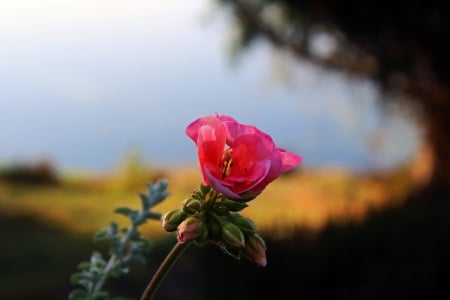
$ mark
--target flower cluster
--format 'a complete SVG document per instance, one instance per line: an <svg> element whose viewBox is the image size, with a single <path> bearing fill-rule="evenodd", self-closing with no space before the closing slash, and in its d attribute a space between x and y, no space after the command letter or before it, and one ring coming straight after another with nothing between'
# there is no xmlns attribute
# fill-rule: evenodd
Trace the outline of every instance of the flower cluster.
<svg viewBox="0 0 450 300"><path fill-rule="evenodd" d="M168 211L162 218L162 226L166 231L171 232L178 230L177 239L179 243L185 243L191 241L195 241L201 244L207 242L211 242L219 246L227 253L239 259L242 255L259 265L266 266L265 245L263 239L258 235L256 226L251 220L241 215L239 211L247 207L246 203L236 201L228 199L223 195L207 186L201 184L199 189L192 192L191 196L183 201L181 208Z"/></svg>
<svg viewBox="0 0 450 300"><path fill-rule="evenodd" d="M142 239L138 228L150 219L157 220L162 219L162 227L168 232L177 232L177 242L155 273L141 296L141 300L151 300L161 282L176 260L189 243L193 241L202 244L209 242L219 246L226 253L238 259L244 257L260 266L266 266L266 245L252 220L239 213L248 206L248 202L258 196L266 187L271 182L281 175L293 169L302 161L302 157L277 147L270 136L253 126L242 124L227 115L216 115L199 118L187 126L186 133L197 145L198 158L202 176L202 183L182 203L181 208L169 211L162 216L151 209L168 196L167 189L168 182L164 179L148 186L148 194L140 194L141 202L141 209L137 210L127 207L119 207L115 212L129 218L132 225L128 228L120 228L115 222L95 236L95 240L106 243L109 248L109 257L107 261L99 251L93 253L89 262L83 262L78 266L79 270L70 280L80 286L69 294L69 300L88 300L109 298L109 294L104 289L106 281L128 273L132 262L145 260L144 254L148 244L146 240Z"/></svg>
<svg viewBox="0 0 450 300"><path fill-rule="evenodd" d="M301 157L276 146L271 137L254 126L242 124L227 115L216 115L199 118L187 126L186 133L197 145L198 158L202 176L202 183L199 189L194 191L182 204L182 208L169 211L163 217L163 227L166 231L171 232L178 230L177 238L179 243L185 243L193 240L200 243L211 242L219 246L227 253L237 258L243 256L261 266L266 266L265 243L258 233L255 224L249 219L238 213L247 206L246 202L252 200L262 192L268 184L281 175L295 168L302 161Z"/></svg>

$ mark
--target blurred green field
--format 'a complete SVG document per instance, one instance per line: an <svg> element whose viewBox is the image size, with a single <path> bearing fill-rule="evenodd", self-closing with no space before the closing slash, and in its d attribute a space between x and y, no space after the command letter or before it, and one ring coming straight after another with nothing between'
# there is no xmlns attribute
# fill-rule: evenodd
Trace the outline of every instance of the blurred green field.
<svg viewBox="0 0 450 300"><path fill-rule="evenodd" d="M28 184L0 181L0 209L3 215L24 215L32 217L42 222L58 226L67 231L83 234L91 234L108 225L111 220L121 223L126 221L124 217L114 214L114 209L121 206L137 207L140 203L138 192L146 192L146 183L165 178L169 180L169 198L154 209L160 213L179 206L181 202L200 183L200 174L196 167L181 167L176 169L167 169L154 171L143 170L128 172L121 171L105 174L65 174L58 176L58 184ZM403 173L383 175L356 174L339 169L307 170L301 169L283 176L269 185L263 193L253 201L242 213L253 219L261 230L269 231L281 237L288 235L292 229L300 226L314 229L318 229L330 222L362 219L369 210L378 209L388 204L395 204L410 188L408 178ZM143 234L158 237L165 233L161 228L159 222L151 222L142 227Z"/></svg>

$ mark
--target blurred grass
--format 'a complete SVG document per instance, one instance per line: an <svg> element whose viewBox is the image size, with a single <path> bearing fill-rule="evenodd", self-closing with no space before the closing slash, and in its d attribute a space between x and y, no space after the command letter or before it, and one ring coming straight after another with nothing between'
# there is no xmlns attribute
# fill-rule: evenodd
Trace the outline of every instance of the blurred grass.
<svg viewBox="0 0 450 300"><path fill-rule="evenodd" d="M44 223L53 224L73 233L92 234L107 226L112 219L120 223L127 220L113 212L115 208L122 206L138 207L140 201L138 192L146 192L146 183L162 178L169 179L169 198L154 209L161 213L173 208L179 207L181 202L200 183L200 174L196 167L181 167L176 169L168 169L153 171L143 169L98 175L87 174L64 174L58 177L58 184L28 184L0 181L0 209L3 215L28 215ZM350 220L362 220L368 211L374 210L401 202L402 197L411 189L408 177L404 172L399 171L383 175L377 174L357 174L338 169L308 170L302 169L285 175L271 183L261 195L241 213L253 219L261 230L269 231L280 237L288 236L293 229L299 226L318 230L329 222L344 222ZM164 234L158 222L150 222L143 227L144 234L154 236Z"/></svg>

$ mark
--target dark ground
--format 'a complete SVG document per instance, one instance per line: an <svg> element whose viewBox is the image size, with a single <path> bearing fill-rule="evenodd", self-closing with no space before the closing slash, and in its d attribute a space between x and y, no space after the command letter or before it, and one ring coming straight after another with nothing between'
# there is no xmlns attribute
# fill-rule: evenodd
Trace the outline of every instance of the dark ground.
<svg viewBox="0 0 450 300"><path fill-rule="evenodd" d="M409 198L402 207L393 208L373 214L361 224L331 224L316 235L300 229L288 240L275 240L263 234L267 244L268 265L264 268L258 267L245 260L238 261L210 245L200 247L193 245L183 254L162 285L155 300L287 299L450 299L450 195L448 187L442 187ZM90 237L73 236L61 230L25 217L0 216L0 299L11 300L34 299L65 299L74 286L68 280L79 262L87 260L96 246ZM126 278L110 282L109 291L114 295L138 299L158 264L163 258L175 241L171 235L167 240L154 244L149 258L151 263L144 267L137 266Z"/></svg>

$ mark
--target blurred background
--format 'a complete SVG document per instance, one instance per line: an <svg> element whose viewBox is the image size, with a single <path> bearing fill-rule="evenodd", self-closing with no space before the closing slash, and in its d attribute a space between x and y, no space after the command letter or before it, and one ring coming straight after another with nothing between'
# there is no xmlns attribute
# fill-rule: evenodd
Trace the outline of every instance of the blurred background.
<svg viewBox="0 0 450 300"><path fill-rule="evenodd" d="M334 299L411 299L429 297L444 299L450 295L445 279L450 273L450 159L450 106L448 53L449 5L437 1L409 4L399 2L341 1L197 0L190 1L114 0L0 0L0 233L0 299L65 299L74 287L69 280L78 263L87 259L97 246L92 240L93 234L113 221L126 222L112 212L118 206L139 204L138 193L146 190L146 182L168 178L170 198L155 208L162 213L177 206L200 181L195 145L184 133L186 125L198 117L217 113L230 115L242 123L253 124L272 136L277 145L304 157L302 165L273 183L242 213L255 221L267 243L268 267L259 268L246 261L235 261L211 246L191 247L175 266L161 288L157 299L258 299L265 298ZM137 266L128 277L110 283L108 288L116 295L137 299L160 261L176 240L173 235L163 232L158 222L144 225L144 235L154 242L147 266Z"/></svg>

